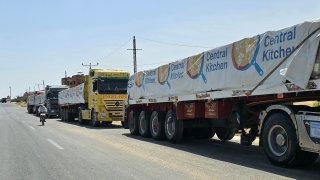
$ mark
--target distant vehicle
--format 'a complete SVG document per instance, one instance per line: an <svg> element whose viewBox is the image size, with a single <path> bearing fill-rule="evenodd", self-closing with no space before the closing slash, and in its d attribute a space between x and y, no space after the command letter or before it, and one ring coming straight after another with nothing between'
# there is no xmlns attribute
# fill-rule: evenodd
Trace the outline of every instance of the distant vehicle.
<svg viewBox="0 0 320 180"><path fill-rule="evenodd" d="M7 102L7 98L2 98L1 101L1 103L6 103Z"/></svg>
<svg viewBox="0 0 320 180"><path fill-rule="evenodd" d="M37 109L36 105L37 103L38 106L39 102L36 103L36 97L36 96L44 93L44 91L42 91L38 90L40 91L35 91L30 94L27 99L27 109L28 113L36 113Z"/></svg>

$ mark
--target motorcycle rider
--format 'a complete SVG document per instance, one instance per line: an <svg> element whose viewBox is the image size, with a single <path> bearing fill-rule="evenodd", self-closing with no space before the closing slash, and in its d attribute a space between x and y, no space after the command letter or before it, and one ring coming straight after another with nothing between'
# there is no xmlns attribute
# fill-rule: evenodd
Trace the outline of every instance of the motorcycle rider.
<svg viewBox="0 0 320 180"><path fill-rule="evenodd" d="M38 109L39 114L43 113L47 114L47 108L42 104L41 103ZM40 118L40 123L41 121L41 116ZM46 122L45 120L44 122Z"/></svg>

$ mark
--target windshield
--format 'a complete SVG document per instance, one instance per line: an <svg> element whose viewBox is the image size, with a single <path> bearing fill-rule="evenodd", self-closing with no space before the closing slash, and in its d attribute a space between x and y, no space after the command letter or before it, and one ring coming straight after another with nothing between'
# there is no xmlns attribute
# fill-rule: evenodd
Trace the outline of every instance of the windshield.
<svg viewBox="0 0 320 180"><path fill-rule="evenodd" d="M47 94L47 98L52 99L58 98L58 91L51 91L51 92Z"/></svg>
<svg viewBox="0 0 320 180"><path fill-rule="evenodd" d="M128 79L126 78L122 79L108 78L99 78L97 81L97 89L99 94L126 94L127 88Z"/></svg>

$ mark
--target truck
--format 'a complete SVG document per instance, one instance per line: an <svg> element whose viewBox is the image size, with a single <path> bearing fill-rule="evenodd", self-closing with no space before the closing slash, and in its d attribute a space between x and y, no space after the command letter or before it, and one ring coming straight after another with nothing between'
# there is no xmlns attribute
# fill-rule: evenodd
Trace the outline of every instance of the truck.
<svg viewBox="0 0 320 180"><path fill-rule="evenodd" d="M85 76L85 82L77 86L59 92L58 99L60 114L60 118L64 121L71 121L77 118L80 125L86 122L91 122L92 126L96 127L100 125L101 123L106 124L110 124L114 121L121 121L122 124L124 120L124 103L127 98L127 85L129 77L129 71L117 70L95 69L90 69L89 74Z"/></svg>
<svg viewBox="0 0 320 180"><path fill-rule="evenodd" d="M6 103L7 102L7 98L1 98L1 103Z"/></svg>
<svg viewBox="0 0 320 180"><path fill-rule="evenodd" d="M60 115L59 111L58 98L58 94L59 92L68 88L68 86L64 85L47 85L45 89L45 95L44 104L46 107L48 111L48 115L47 113L48 118L50 118L56 116L56 117Z"/></svg>
<svg viewBox="0 0 320 180"><path fill-rule="evenodd" d="M34 91L30 93L29 94L28 98L27 99L27 109L28 113L35 113L36 108L35 107L35 98L36 96L44 93L44 91L40 90L42 91L38 90L40 91Z"/></svg>
<svg viewBox="0 0 320 180"><path fill-rule="evenodd" d="M316 101L320 99L320 49L319 45L320 27L320 20L313 20L275 31L269 31L200 53L177 61L162 65L153 69L138 72L131 76L128 83L128 100L126 104L126 113L125 123L131 134L161 140L165 139L174 143L179 143L185 135L191 135L195 138L205 138L210 139L215 135L222 141L230 140L238 133L240 137L240 145L250 146L254 140L259 136L259 144L263 149L270 162L275 165L287 167L309 165L316 161L320 152L320 108L316 106L312 107L296 102L311 101Z"/></svg>

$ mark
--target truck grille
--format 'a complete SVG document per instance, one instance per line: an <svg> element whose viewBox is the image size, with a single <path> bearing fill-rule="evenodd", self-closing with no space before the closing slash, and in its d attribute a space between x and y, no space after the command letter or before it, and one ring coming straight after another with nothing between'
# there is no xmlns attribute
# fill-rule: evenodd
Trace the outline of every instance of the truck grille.
<svg viewBox="0 0 320 180"><path fill-rule="evenodd" d="M104 101L106 109L109 111L118 111L123 109L124 105L124 101L122 100L106 100Z"/></svg>

